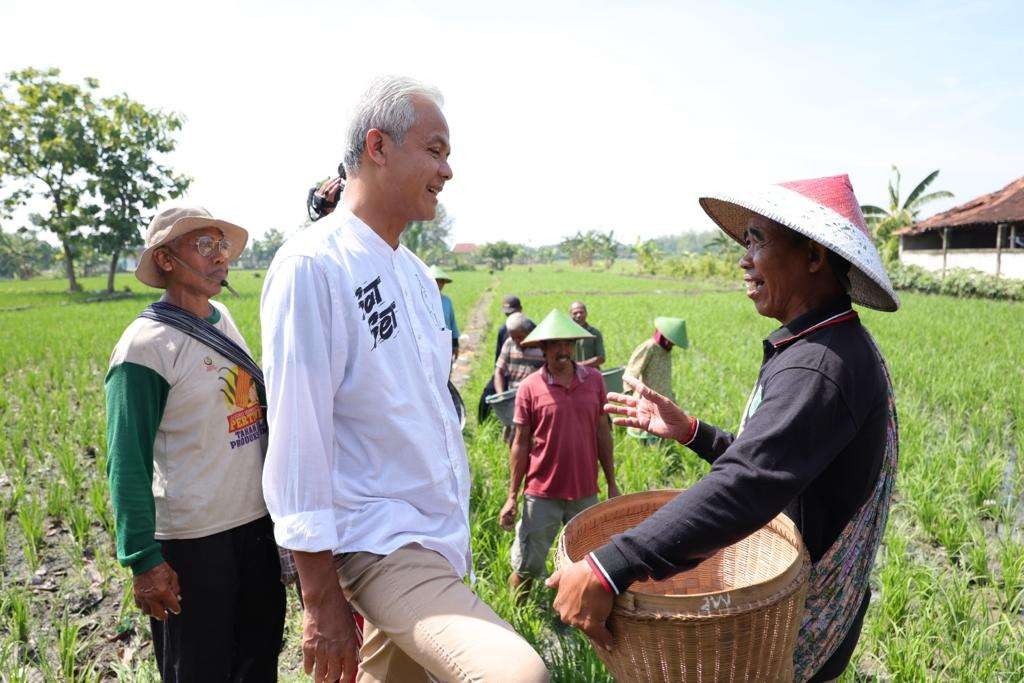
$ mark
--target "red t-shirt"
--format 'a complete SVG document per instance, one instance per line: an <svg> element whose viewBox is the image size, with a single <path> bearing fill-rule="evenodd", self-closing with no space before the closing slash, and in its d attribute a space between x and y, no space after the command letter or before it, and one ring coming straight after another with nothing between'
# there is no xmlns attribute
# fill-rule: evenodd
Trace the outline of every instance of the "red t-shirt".
<svg viewBox="0 0 1024 683"><path fill-rule="evenodd" d="M514 422L518 425L528 425L532 433L532 446L526 478L526 493L534 496L567 500L576 500L597 494L598 451L597 442L598 420L603 419L602 411L606 393L601 373L595 369L578 365L569 388L556 383L545 367L527 377L519 386L515 404Z"/></svg>

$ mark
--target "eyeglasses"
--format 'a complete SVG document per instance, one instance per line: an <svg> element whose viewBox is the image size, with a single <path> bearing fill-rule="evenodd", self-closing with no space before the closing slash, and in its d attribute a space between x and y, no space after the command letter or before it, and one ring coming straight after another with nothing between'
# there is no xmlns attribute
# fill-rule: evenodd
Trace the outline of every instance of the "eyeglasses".
<svg viewBox="0 0 1024 683"><path fill-rule="evenodd" d="M197 251L203 257L210 257L218 250L225 255L229 255L232 244L227 238L216 240L208 235L204 235L197 238L194 243Z"/></svg>

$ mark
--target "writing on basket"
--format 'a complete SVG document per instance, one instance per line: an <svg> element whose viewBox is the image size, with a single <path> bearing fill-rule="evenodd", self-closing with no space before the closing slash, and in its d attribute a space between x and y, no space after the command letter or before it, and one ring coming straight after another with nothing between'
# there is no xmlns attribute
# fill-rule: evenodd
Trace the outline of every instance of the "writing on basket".
<svg viewBox="0 0 1024 683"><path fill-rule="evenodd" d="M712 610L731 607L731 598L729 594L724 594L720 596L706 596L704 601L699 610L702 614L710 614Z"/></svg>

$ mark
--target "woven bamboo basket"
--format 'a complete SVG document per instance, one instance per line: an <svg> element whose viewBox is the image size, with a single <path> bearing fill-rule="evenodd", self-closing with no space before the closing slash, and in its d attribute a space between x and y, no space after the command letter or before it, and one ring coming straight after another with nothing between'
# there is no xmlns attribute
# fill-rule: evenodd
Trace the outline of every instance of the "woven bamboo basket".
<svg viewBox="0 0 1024 683"><path fill-rule="evenodd" d="M597 646L594 650L616 681L777 681L793 679L793 653L803 614L811 562L792 520L781 514L763 528L735 544L722 549L696 567L665 580L637 582L617 597L608 625L615 639L610 653ZM608 541L612 535L634 527L679 493L671 489L619 496L594 506L574 517L565 527L558 543L556 567L565 567Z"/></svg>

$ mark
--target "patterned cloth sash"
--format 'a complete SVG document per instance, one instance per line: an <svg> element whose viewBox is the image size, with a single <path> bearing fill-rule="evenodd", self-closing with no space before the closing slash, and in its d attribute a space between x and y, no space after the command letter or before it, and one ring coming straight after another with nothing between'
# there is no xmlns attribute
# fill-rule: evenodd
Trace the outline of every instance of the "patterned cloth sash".
<svg viewBox="0 0 1024 683"><path fill-rule="evenodd" d="M261 396L265 396L265 386L263 373L261 369L243 348L213 325L207 321L186 310L164 301L158 301L151 304L139 314L139 317L153 320L171 326L217 352L247 372L259 388Z"/></svg>
<svg viewBox="0 0 1024 683"><path fill-rule="evenodd" d="M824 555L812 568L804 615L794 654L795 681L806 681L825 664L845 638L856 616L868 586L871 569L885 530L898 463L898 423L891 377L887 366L874 340L868 337L886 376L888 415L884 456L877 482L870 496Z"/></svg>

